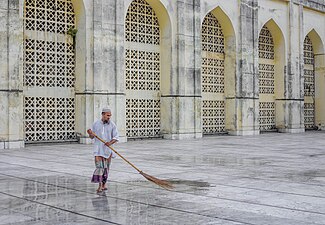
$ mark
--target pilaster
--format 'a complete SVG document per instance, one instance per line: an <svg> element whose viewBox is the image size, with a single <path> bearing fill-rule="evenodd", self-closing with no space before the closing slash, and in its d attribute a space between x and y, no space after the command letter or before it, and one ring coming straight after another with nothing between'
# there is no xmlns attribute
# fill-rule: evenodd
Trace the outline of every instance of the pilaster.
<svg viewBox="0 0 325 225"><path fill-rule="evenodd" d="M3 2L0 6L0 37L1 41L0 48L0 59L1 63L0 80L1 80L0 87L0 98L1 102L0 113L0 149L7 148L19 148L24 147L23 128L23 106L22 83L22 42L23 27L22 18L20 17L19 4L19 0L13 0L6 3Z"/></svg>
<svg viewBox="0 0 325 225"><path fill-rule="evenodd" d="M201 73L200 69L201 61L201 44L200 29L201 25L200 16L200 0L179 0L175 2L176 16L176 23L175 44L173 47L172 51L176 54L175 59L177 63L173 64L174 68L171 75L172 79L171 80L169 92L163 93L161 97L163 104L168 107L161 110L166 110L170 113L161 112L165 115L169 115L169 118L165 118L167 121L162 128L164 134L164 138L177 139L198 138L202 137L201 118Z"/></svg>
<svg viewBox="0 0 325 225"><path fill-rule="evenodd" d="M258 19L258 0L242 0L240 3L240 18L239 37L238 76L236 82L236 96L234 100L235 101L236 111L235 115L236 119L235 131L230 131L230 134L239 135L252 135L259 134L258 117L258 90L259 86L258 77L258 31L257 27Z"/></svg>

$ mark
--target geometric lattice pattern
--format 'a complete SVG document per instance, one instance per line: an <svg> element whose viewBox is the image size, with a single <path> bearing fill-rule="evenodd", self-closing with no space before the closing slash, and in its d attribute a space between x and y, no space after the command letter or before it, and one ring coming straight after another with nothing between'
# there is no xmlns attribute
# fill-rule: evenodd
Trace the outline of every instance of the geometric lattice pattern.
<svg viewBox="0 0 325 225"><path fill-rule="evenodd" d="M315 94L315 80L314 61L314 55L313 50L312 43L309 37L307 35L304 41L304 95L307 96L314 96Z"/></svg>
<svg viewBox="0 0 325 225"><path fill-rule="evenodd" d="M160 31L159 26L158 19L154 11L150 5L144 0L134 0L129 7L127 12L125 24L125 40L129 42L134 42L147 44L160 45Z"/></svg>
<svg viewBox="0 0 325 225"><path fill-rule="evenodd" d="M304 121L305 129L314 129L315 127L315 106L314 102L315 92L315 84L314 55L312 43L309 37L307 35L304 41Z"/></svg>
<svg viewBox="0 0 325 225"><path fill-rule="evenodd" d="M160 101L151 99L126 99L127 123L127 137L131 138L138 137L160 137Z"/></svg>
<svg viewBox="0 0 325 225"><path fill-rule="evenodd" d="M220 24L217 19L212 13L208 13L203 21L201 37L202 41L202 62L201 66L202 76L202 124L203 134L213 134L225 132L225 107L224 94L225 90L224 73L224 35Z"/></svg>
<svg viewBox="0 0 325 225"><path fill-rule="evenodd" d="M157 16L151 6L145 0L134 0L130 5L127 12L125 24L125 36L126 46L125 53L125 66L126 102L126 125L128 138L141 138L156 137L160 136L161 131L160 118L160 79L161 75L160 62L160 30Z"/></svg>
<svg viewBox="0 0 325 225"><path fill-rule="evenodd" d="M275 102L260 102L259 105L259 119L260 131L267 131L274 130L276 129L275 122Z"/></svg>
<svg viewBox="0 0 325 225"><path fill-rule="evenodd" d="M273 38L269 29L264 25L259 36L259 98L259 121L260 131L273 131L276 127L276 123L275 119L276 115L274 97L275 99L275 72L274 49L274 45Z"/></svg>
<svg viewBox="0 0 325 225"><path fill-rule="evenodd" d="M74 98L52 98L40 97L25 97L24 102L25 130L25 141L28 143L33 142L63 140L70 140L75 139L75 107Z"/></svg>
<svg viewBox="0 0 325 225"><path fill-rule="evenodd" d="M202 50L205 51L219 53L224 53L224 35L220 24L217 19L212 13L208 13L204 19L202 26L201 36L202 38Z"/></svg>
<svg viewBox="0 0 325 225"><path fill-rule="evenodd" d="M160 56L159 52L145 51L133 50L125 49L126 73L126 90L143 90L160 91Z"/></svg>
<svg viewBox="0 0 325 225"><path fill-rule="evenodd" d="M65 34L71 28L75 28L75 17L73 5L71 0L25 0L25 30L33 30L38 31L58 33Z"/></svg>
<svg viewBox="0 0 325 225"><path fill-rule="evenodd" d="M203 57L202 60L202 92L211 93L224 93L225 89L224 84L224 60L222 59L215 59L211 57L209 58Z"/></svg>
<svg viewBox="0 0 325 225"><path fill-rule="evenodd" d="M75 75L75 51L72 38L67 34L68 30L75 27L75 17L73 5L71 0L26 0L24 14L24 62L23 66L24 100L24 111L25 141L28 143L44 141L49 142L56 141L75 140L75 102L74 97Z"/></svg>
<svg viewBox="0 0 325 225"><path fill-rule="evenodd" d="M314 103L304 103L304 121L305 129L313 129L315 128L315 124L314 107L315 107Z"/></svg>
<svg viewBox="0 0 325 225"><path fill-rule="evenodd" d="M74 75L75 67L74 69L75 59L74 48L72 43L57 42L49 41L37 40L29 39L25 39L24 44L25 49L24 68L24 86L33 87L33 86L42 87L68 87L73 88L75 83L75 73Z"/></svg>
<svg viewBox="0 0 325 225"><path fill-rule="evenodd" d="M275 65L270 64L260 63L259 66L259 93L262 94L274 94L274 69Z"/></svg>
<svg viewBox="0 0 325 225"><path fill-rule="evenodd" d="M225 102L223 101L203 100L203 111L202 115L203 121L203 133L206 134L210 134L221 133L225 132Z"/></svg>
<svg viewBox="0 0 325 225"><path fill-rule="evenodd" d="M270 59L274 59L274 44L273 39L271 33L267 27L265 26L262 27L259 37L259 58Z"/></svg>

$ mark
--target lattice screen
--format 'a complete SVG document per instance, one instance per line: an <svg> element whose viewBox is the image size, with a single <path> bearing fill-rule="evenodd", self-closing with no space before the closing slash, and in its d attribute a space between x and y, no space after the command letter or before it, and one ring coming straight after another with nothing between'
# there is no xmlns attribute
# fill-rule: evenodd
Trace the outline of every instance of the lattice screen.
<svg viewBox="0 0 325 225"><path fill-rule="evenodd" d="M129 42L133 42L149 44L160 45L160 33L158 19L154 11L150 5L144 0L134 0L129 7L127 12L125 24L125 40Z"/></svg>
<svg viewBox="0 0 325 225"><path fill-rule="evenodd" d="M155 137L160 136L160 76L160 33L158 19L154 11L146 1L142 0L135 0L130 5L127 12L125 26L125 33L126 47L125 54L126 72L125 76L126 88L126 117L127 137L132 138Z"/></svg>
<svg viewBox="0 0 325 225"><path fill-rule="evenodd" d="M75 18L73 5L70 0L27 0L25 2L25 30L33 30L37 31L50 32L64 34L71 28L75 28Z"/></svg>
<svg viewBox="0 0 325 225"><path fill-rule="evenodd" d="M73 6L71 0L46 0L42 1L26 0L25 5L24 36L24 105L25 137L26 142L75 140L75 106L74 96L75 74L75 52L72 38L66 34L70 28L75 28L75 16Z"/></svg>
<svg viewBox="0 0 325 225"><path fill-rule="evenodd" d="M259 103L259 123L261 131L268 131L276 129L275 120L275 98L274 93L275 83L274 76L275 72L274 49L274 44L272 36L270 32L266 26L264 26L261 31L259 37Z"/></svg>
<svg viewBox="0 0 325 225"><path fill-rule="evenodd" d="M314 55L312 43L309 37L307 35L304 41L304 119L305 129L313 129L315 126L315 105L314 101L315 91L315 80L314 59Z"/></svg>
<svg viewBox="0 0 325 225"><path fill-rule="evenodd" d="M203 103L202 114L202 126L204 134L212 134L225 132L225 107L224 94L225 90L224 77L224 35L220 24L215 16L211 13L208 13L203 22L201 35L202 39L202 99Z"/></svg>
<svg viewBox="0 0 325 225"><path fill-rule="evenodd" d="M42 141L65 140L70 140L75 138L75 119L74 98L66 98L44 97L25 97L25 141L28 142Z"/></svg>

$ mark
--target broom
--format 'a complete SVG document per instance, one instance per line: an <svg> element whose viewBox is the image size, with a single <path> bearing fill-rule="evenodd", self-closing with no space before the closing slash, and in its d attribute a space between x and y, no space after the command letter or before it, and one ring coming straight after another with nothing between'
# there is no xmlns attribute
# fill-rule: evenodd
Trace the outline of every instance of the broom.
<svg viewBox="0 0 325 225"><path fill-rule="evenodd" d="M107 146L126 162L130 165L135 169L143 176L148 180L156 184L165 189L169 189L167 190L173 189L173 185L169 182L165 180L161 180L157 178L145 173L139 169L129 161L125 158L112 147L111 146ZM95 137L100 141L104 143L106 143L106 141L97 136L95 133L93 133L94 137Z"/></svg>

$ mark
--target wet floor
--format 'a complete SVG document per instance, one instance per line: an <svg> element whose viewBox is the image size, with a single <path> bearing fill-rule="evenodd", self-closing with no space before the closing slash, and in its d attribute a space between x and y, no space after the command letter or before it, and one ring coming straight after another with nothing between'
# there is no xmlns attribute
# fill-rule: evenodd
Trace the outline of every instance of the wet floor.
<svg viewBox="0 0 325 225"><path fill-rule="evenodd" d="M202 139L181 141L161 140L144 140L118 144L114 147L130 161L145 172L160 179L167 180L174 186L174 190L165 190L146 179L118 157L112 163L107 191L96 195L96 185L89 182L94 169L91 145L66 144L62 145L28 146L24 149L16 150L0 150L0 224L28 225L53 224L132 224L137 225L184 224L272 224L287 225L325 224L325 132L309 132L302 134L279 134L275 133L244 137L228 136L210 136Z"/></svg>

